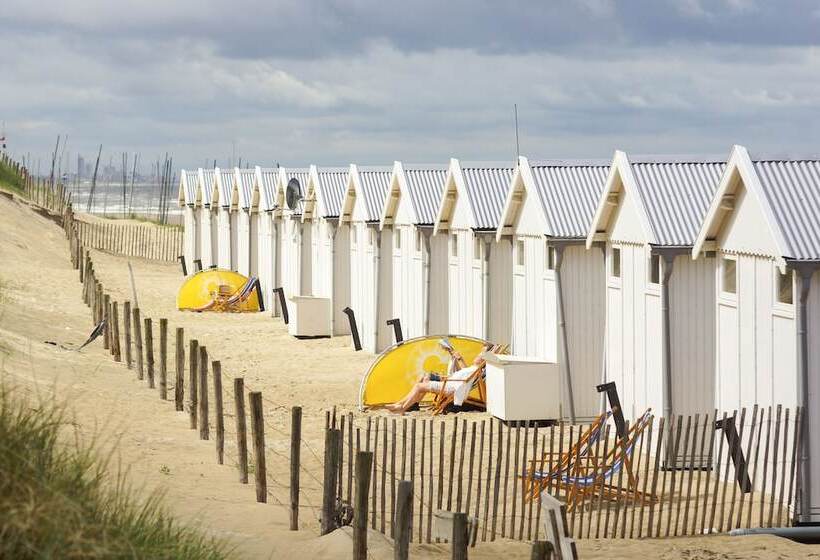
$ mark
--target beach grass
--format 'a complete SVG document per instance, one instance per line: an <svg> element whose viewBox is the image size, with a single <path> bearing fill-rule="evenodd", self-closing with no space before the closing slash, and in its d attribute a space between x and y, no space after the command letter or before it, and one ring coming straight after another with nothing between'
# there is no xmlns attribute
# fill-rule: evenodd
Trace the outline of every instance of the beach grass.
<svg viewBox="0 0 820 560"><path fill-rule="evenodd" d="M167 513L158 494L141 497L130 487L122 470L112 475L110 461L101 458L95 449L81 444L64 408L52 403L32 403L0 385L0 558L116 558L219 559L229 557L229 552L225 545L193 529L182 526Z"/></svg>
<svg viewBox="0 0 820 560"><path fill-rule="evenodd" d="M4 188L15 191L19 193L22 193L24 189L23 181L14 171L11 167L1 161L0 162L0 188Z"/></svg>

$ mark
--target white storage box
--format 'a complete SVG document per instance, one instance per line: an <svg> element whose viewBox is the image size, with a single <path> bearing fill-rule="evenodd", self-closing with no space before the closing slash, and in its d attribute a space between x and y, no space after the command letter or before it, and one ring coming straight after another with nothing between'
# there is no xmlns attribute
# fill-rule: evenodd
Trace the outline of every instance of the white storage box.
<svg viewBox="0 0 820 560"><path fill-rule="evenodd" d="M487 401L487 411L494 416L505 421L546 420L560 419L561 389L558 364L529 358L505 355L487 354L486 377Z"/></svg>
<svg viewBox="0 0 820 560"><path fill-rule="evenodd" d="M307 296L289 296L288 301L288 310L289 316L288 333L296 337L330 337L330 318L331 308L330 299Z"/></svg>

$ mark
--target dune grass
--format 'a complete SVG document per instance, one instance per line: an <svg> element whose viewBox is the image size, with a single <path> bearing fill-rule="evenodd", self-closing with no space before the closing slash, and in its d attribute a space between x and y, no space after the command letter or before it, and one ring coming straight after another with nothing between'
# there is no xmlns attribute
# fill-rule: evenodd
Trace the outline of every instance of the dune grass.
<svg viewBox="0 0 820 560"><path fill-rule="evenodd" d="M13 170L11 167L0 161L0 188L4 188L22 193L24 188L23 181Z"/></svg>
<svg viewBox="0 0 820 560"><path fill-rule="evenodd" d="M123 475L112 476L107 472L111 464L98 456L96 451L79 443L63 408L51 404L32 406L28 401L0 386L0 558L120 558L217 559L226 558L228 554L224 544L178 524L165 510L157 494L138 501L134 491L130 490Z"/></svg>

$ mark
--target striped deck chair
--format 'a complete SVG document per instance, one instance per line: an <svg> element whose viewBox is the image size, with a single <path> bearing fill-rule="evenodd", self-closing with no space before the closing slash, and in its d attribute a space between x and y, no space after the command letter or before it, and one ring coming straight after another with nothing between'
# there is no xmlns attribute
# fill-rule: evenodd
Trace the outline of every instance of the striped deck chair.
<svg viewBox="0 0 820 560"><path fill-rule="evenodd" d="M460 407L466 405L472 408L482 410L486 410L486 386L485 382L486 368L486 363L480 367L469 377L463 380L454 380L450 381L446 376L442 378L443 385L443 389L447 388L447 383L468 384L470 388L466 390L467 395ZM444 390L440 393L436 393L432 406L433 415L438 415L447 411L454 403L456 395L459 391L463 392L465 389L457 387L455 392L448 393ZM492 345L487 350L492 353L497 354L507 354L509 350L509 345ZM475 388L478 393L478 397L470 396Z"/></svg>

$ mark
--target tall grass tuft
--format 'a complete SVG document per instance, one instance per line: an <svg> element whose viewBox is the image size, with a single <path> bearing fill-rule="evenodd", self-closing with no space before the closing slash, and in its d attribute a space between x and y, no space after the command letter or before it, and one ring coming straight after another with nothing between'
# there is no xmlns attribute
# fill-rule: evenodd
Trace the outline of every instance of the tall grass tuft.
<svg viewBox="0 0 820 560"><path fill-rule="evenodd" d="M0 385L0 558L113 558L220 559L228 556L224 544L178 524L162 506L160 497L155 494L141 501L128 486L121 472L115 477L107 475L108 462L100 459L94 450L69 437L73 432L63 408L50 404L33 407L24 399L18 398Z"/></svg>
<svg viewBox="0 0 820 560"><path fill-rule="evenodd" d="M24 187L23 180L15 173L11 167L0 161L0 187L2 187L20 192L22 192Z"/></svg>

